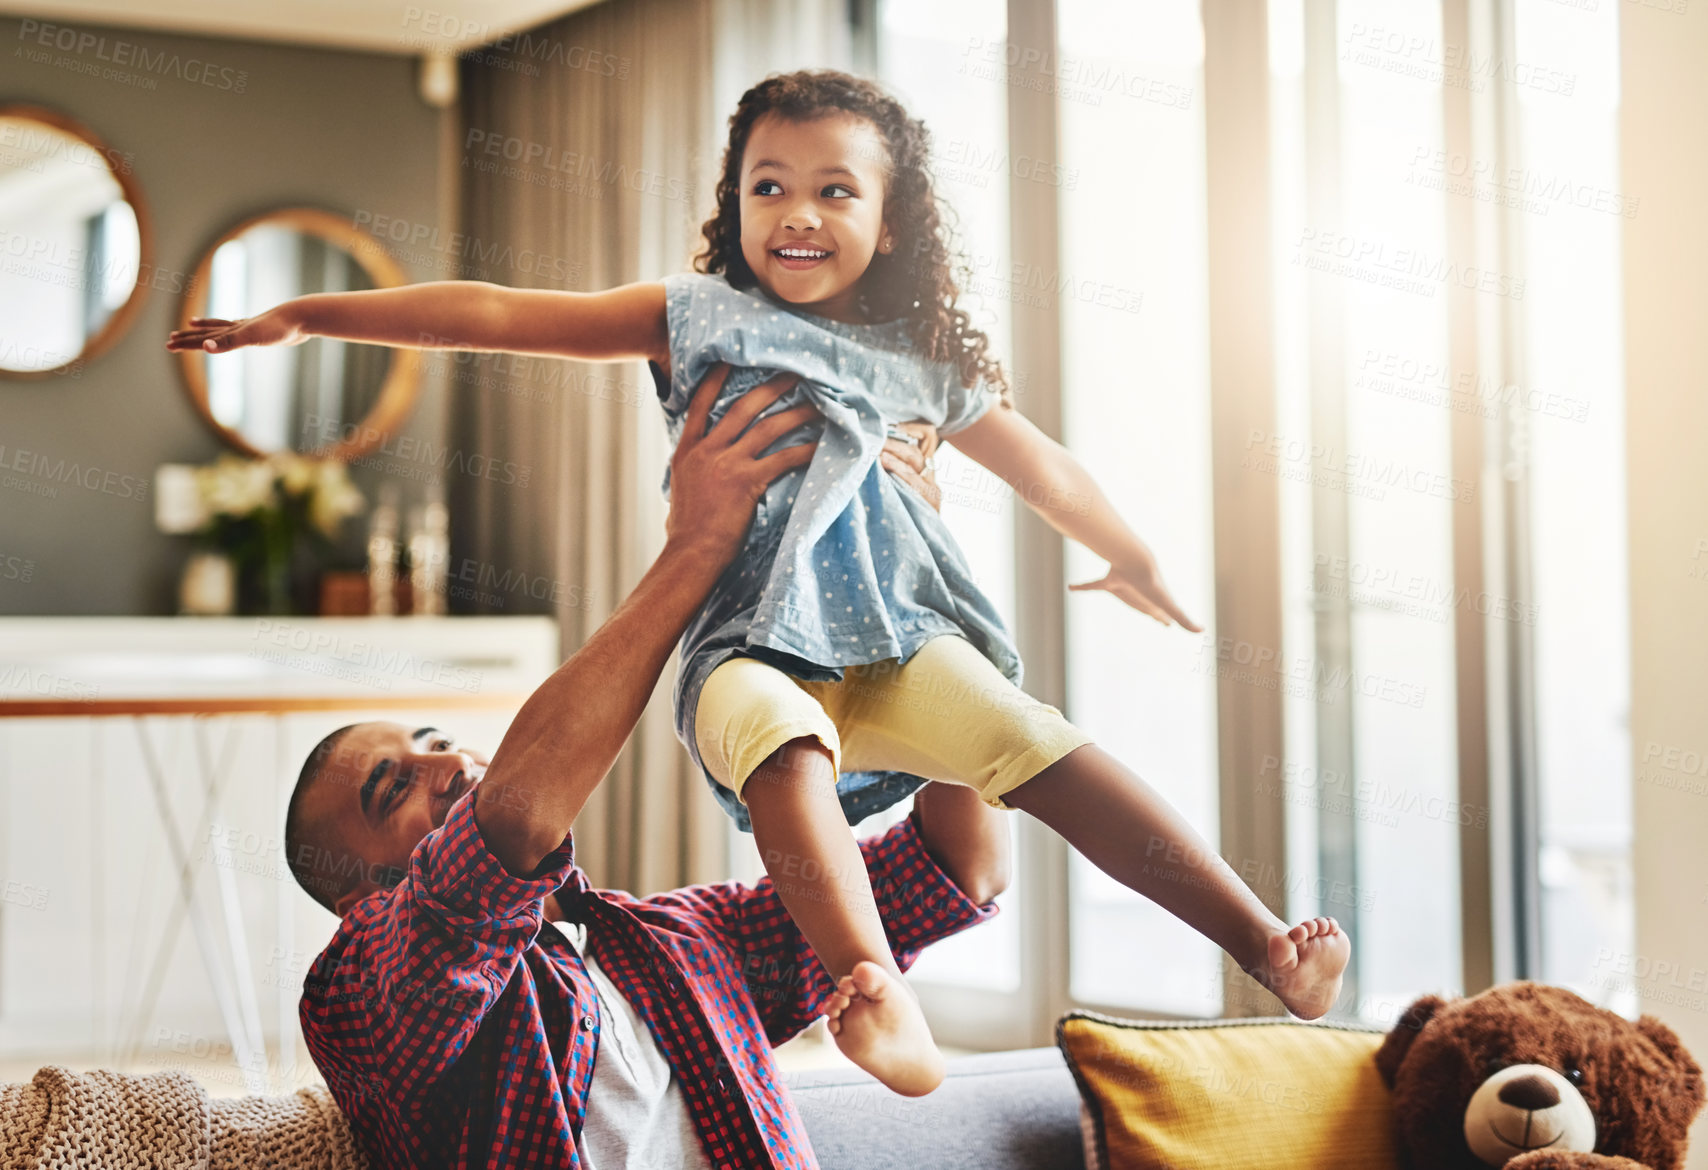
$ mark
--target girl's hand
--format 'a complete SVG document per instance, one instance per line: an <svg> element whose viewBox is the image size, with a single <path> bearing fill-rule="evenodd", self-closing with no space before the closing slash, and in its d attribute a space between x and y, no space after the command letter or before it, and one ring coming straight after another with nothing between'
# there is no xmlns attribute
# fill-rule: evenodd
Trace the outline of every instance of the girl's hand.
<svg viewBox="0 0 1708 1170"><path fill-rule="evenodd" d="M1119 565L1112 564L1104 577L1098 580L1068 586L1071 591L1101 590L1111 592L1132 607L1166 625L1178 624L1188 631L1200 633L1202 628L1186 616L1167 590L1150 549L1140 544L1132 556Z"/></svg>
<svg viewBox="0 0 1708 1170"><path fill-rule="evenodd" d="M309 338L287 305L281 305L253 317L234 321L216 318L193 317L187 328L171 331L166 348L173 352L200 349L210 353L223 353L248 346L297 345Z"/></svg>

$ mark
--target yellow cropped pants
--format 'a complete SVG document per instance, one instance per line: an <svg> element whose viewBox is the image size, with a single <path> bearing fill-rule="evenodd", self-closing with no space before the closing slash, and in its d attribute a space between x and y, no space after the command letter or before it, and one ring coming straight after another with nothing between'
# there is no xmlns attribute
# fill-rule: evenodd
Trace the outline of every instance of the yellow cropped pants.
<svg viewBox="0 0 1708 1170"><path fill-rule="evenodd" d="M1018 689L964 637L946 634L927 641L904 665L895 660L845 668L841 681L802 681L754 658L734 657L716 668L703 685L696 710L695 739L703 762L715 778L739 796L751 773L780 747L796 738L816 737L830 753L838 771L898 771L975 788L987 804L1007 809L1001 797L1074 749L1093 741L1055 709Z"/></svg>

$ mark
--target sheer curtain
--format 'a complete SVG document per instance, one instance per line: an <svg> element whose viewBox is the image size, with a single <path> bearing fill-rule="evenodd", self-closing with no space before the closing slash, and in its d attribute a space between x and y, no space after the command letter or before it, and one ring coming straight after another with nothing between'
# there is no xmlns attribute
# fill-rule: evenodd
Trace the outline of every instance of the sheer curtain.
<svg viewBox="0 0 1708 1170"><path fill-rule="evenodd" d="M709 215L729 117L741 92L769 72L821 66L848 68L850 45L843 0L610 0L464 57L461 146L463 239L451 241L458 276L524 287L595 290L685 270L699 243L699 226ZM659 487L669 451L646 367L467 355L454 361L447 458L459 474L446 476L456 542L451 563L452 604L462 612L554 612L567 656L597 628L650 564L663 543L665 510ZM674 733L670 707L673 659L628 746L575 825L579 860L596 883L642 893L725 876L728 863L724 820Z"/></svg>

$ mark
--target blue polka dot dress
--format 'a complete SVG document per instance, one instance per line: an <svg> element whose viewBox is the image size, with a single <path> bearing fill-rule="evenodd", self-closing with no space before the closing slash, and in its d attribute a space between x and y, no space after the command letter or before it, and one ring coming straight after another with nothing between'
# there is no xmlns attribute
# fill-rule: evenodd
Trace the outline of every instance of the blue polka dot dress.
<svg viewBox="0 0 1708 1170"><path fill-rule="evenodd" d="M781 438L772 451L818 436L819 446L810 463L770 483L740 551L684 634L674 696L675 728L721 802L744 831L752 831L746 807L706 771L697 751L693 725L700 689L715 668L734 655L749 655L804 680L839 681L844 667L910 657L933 636L960 633L1017 685L1022 677L1019 656L999 614L975 584L959 548L939 515L918 493L884 469L877 459L890 424L923 418L946 437L978 420L998 397L983 385L965 389L952 363L924 361L914 354L906 320L859 326L816 316L755 289L735 290L723 276L693 273L664 278L672 375L667 385L653 366L670 439L677 442L694 389L718 361L732 366L712 411L713 421L740 395L782 370L802 378L768 413L811 402L823 416ZM901 800L926 781L902 772L843 773L837 789L850 824Z"/></svg>

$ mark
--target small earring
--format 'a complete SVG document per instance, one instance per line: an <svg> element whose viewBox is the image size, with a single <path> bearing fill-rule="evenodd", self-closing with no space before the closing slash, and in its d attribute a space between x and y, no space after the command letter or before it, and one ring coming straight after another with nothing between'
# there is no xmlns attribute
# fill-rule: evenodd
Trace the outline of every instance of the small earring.
<svg viewBox="0 0 1708 1170"><path fill-rule="evenodd" d="M887 236L880 245L880 250L885 253L888 253L891 249L891 241Z"/></svg>

